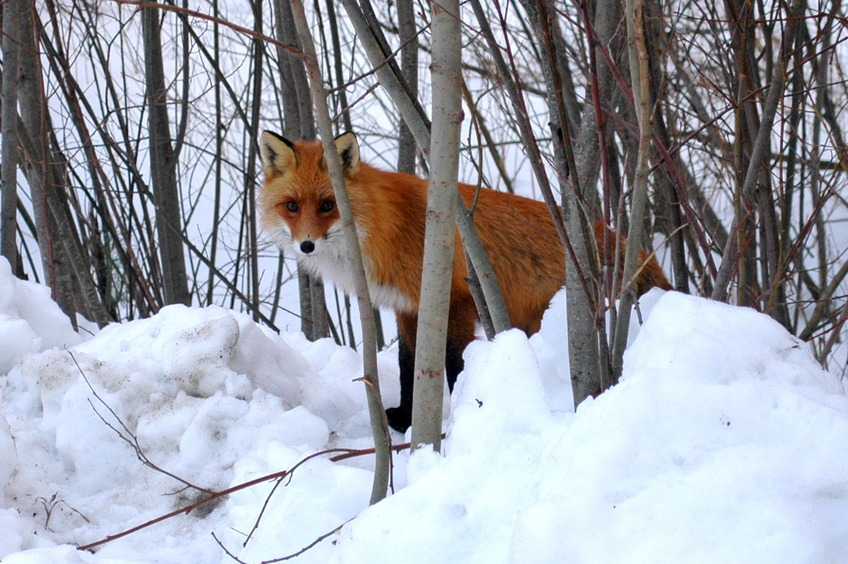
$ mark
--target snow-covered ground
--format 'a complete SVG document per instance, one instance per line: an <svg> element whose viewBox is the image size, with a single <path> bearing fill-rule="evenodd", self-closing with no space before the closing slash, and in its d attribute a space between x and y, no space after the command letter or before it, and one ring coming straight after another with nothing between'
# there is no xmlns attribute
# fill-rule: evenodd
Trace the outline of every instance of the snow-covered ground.
<svg viewBox="0 0 848 564"><path fill-rule="evenodd" d="M325 454L301 464L287 481L262 483L83 553L74 548L118 533L205 497L200 488L217 491L292 467L309 455L328 448L367 448L371 443L358 355L327 340L311 344L298 334L275 335L240 314L220 308L168 307L151 319L113 325L87 338L74 333L43 287L14 279L0 259L0 487L0 556L5 564L164 562L183 563L232 562L220 546L250 563L294 554L324 535L329 535L296 561L357 563L552 562L848 562L848 402L839 379L821 370L803 345L765 315L676 293L650 292L641 302L644 324L627 352L624 382L573 412L563 350L562 296L557 297L540 333L529 340L516 330L471 346L466 353L466 369L452 398L443 457L429 452L395 456L395 495L369 509L372 458L365 456L332 463ZM394 405L398 392L394 349L381 354L381 376L387 405Z"/></svg>

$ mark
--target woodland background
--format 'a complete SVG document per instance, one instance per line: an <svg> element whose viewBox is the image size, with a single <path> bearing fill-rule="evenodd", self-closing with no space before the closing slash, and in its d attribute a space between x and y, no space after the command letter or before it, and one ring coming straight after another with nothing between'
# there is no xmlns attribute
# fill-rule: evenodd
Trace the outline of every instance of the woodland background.
<svg viewBox="0 0 848 564"><path fill-rule="evenodd" d="M460 179L541 199L550 189L556 203L577 202L577 221L602 219L624 233L635 220L645 228L639 244L657 253L676 290L758 308L809 343L820 363L840 375L846 371L845 323L848 318L848 229L846 117L846 16L842 2L688 1L640 1L647 73L632 81L623 3L604 0L556 2L470 0L462 5L462 88L464 113ZM103 324L150 316L169 303L216 304L248 312L267 326L301 328L311 340L328 334L341 343L357 344L349 298L297 274L294 258L283 256L260 235L254 201L260 181L257 139L265 128L295 139L316 137L306 77L288 0L173 2L109 0L7 0L2 7L2 250L18 276L49 284L63 311ZM426 119L431 99L429 5L413 1L317 0L307 6L337 131L355 130L365 159L378 166L427 173L426 163L405 123L412 117L398 108L375 71L394 73ZM603 334L604 307L618 296L602 256L581 271L591 283L583 292L595 309L594 329ZM647 209L633 215L633 187L638 186L640 138L646 152ZM649 127L642 127L632 93L641 93L650 114Z"/></svg>

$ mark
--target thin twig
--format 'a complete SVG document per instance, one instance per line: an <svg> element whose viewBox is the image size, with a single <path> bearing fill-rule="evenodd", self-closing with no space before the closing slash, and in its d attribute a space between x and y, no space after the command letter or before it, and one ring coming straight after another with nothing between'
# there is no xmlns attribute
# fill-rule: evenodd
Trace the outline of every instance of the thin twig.
<svg viewBox="0 0 848 564"><path fill-rule="evenodd" d="M98 401L110 412L112 416L119 424L123 432L105 419L93 404L89 398L88 402L94 412L106 426L111 429L134 450L138 459L146 466L156 471L166 475L189 487L210 495L215 493L215 491L195 485L180 477L172 473L167 471L153 463L144 453L139 443L137 436L132 432L118 415L100 396L94 388L71 351L66 349L91 392Z"/></svg>
<svg viewBox="0 0 848 564"><path fill-rule="evenodd" d="M189 505L182 507L141 524L116 534L108 536L98 541L77 547L78 550L90 550L101 545L126 536L155 524L184 513L188 514L193 510L234 493L268 481L281 479L287 476L307 460L331 453L341 453L328 459L332 462L337 462L351 458L374 454L375 448L361 449L333 448L311 454L290 469L280 471L251 480L213 494ZM397 451L408 449L411 444L405 443L392 446L392 450Z"/></svg>

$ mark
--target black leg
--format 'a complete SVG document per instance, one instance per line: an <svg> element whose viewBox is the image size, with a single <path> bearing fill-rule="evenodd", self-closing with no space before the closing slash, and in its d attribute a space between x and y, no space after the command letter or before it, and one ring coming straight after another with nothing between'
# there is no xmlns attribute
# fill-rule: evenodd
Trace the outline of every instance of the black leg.
<svg viewBox="0 0 848 564"><path fill-rule="evenodd" d="M397 431L404 433L411 426L412 412L414 377L414 366L415 356L414 347L410 347L405 337L402 334L399 338L399 359L400 381L400 404L398 407L386 409L387 418L390 426Z"/></svg>
<svg viewBox="0 0 848 564"><path fill-rule="evenodd" d="M452 393L459 373L464 369L464 365L463 354L465 346L459 347L449 339L446 345L446 360L445 369L449 391Z"/></svg>

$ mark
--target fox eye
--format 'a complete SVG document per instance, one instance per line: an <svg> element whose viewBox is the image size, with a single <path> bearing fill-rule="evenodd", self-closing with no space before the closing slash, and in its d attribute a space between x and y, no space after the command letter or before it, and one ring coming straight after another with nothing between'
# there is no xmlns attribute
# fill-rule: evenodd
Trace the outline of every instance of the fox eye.
<svg viewBox="0 0 848 564"><path fill-rule="evenodd" d="M297 202L293 201L289 201L285 203L285 205L286 209L290 212L295 213L299 211L299 206Z"/></svg>
<svg viewBox="0 0 848 564"><path fill-rule="evenodd" d="M326 200L320 204L319 211L323 213L325 213L331 211L335 206L335 202L331 200Z"/></svg>

